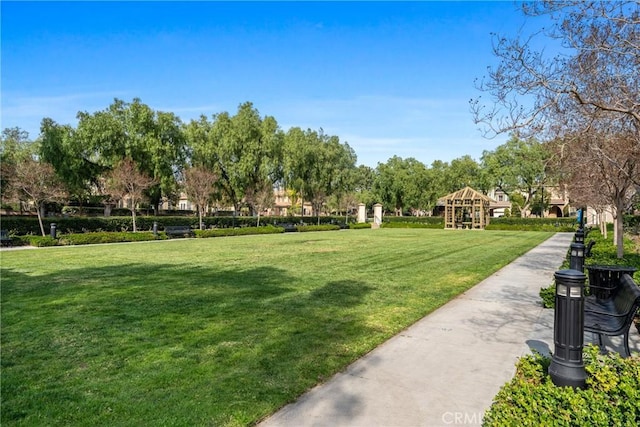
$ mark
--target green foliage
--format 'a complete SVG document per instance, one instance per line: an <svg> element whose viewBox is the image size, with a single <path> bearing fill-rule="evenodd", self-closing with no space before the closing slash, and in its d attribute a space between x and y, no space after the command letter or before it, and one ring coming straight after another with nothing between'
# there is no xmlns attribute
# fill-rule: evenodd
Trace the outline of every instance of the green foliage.
<svg viewBox="0 0 640 427"><path fill-rule="evenodd" d="M444 228L444 218L439 216L435 217L428 217L424 216L422 217L404 216L400 217L392 216L385 216L382 225L383 228L423 228L440 229Z"/></svg>
<svg viewBox="0 0 640 427"><path fill-rule="evenodd" d="M241 202L247 195L256 194L267 182L271 185L281 177L282 133L279 129L275 118L268 116L262 118L251 102L245 102L239 106L236 114L232 116L226 112L215 114L211 123L202 115L199 120L192 120L185 128L186 138L193 153L194 164L201 165L218 176L216 186L221 196L239 211Z"/></svg>
<svg viewBox="0 0 640 427"><path fill-rule="evenodd" d="M56 223L58 232L69 234L102 231L132 231L132 220L130 216L113 216L111 217L78 217L42 218L46 230L50 230L50 223ZM192 228L199 228L198 217L194 215L188 216L137 216L136 220L139 230L152 231L154 222L158 222L158 230L162 231L164 226L188 225ZM3 229L8 229L10 235L23 235L40 233L37 217L3 216L1 220ZM211 216L202 218L206 228L220 228L257 227L258 218L249 216ZM260 225L275 225L285 223L305 225L304 223L310 222L317 223L318 219L314 217L300 217L262 216L260 220ZM323 216L319 218L320 224L333 224L344 223L344 217L336 216Z"/></svg>
<svg viewBox="0 0 640 427"><path fill-rule="evenodd" d="M422 228L439 229L443 229L443 224L435 224L416 222L384 222L380 225L384 228Z"/></svg>
<svg viewBox="0 0 640 427"><path fill-rule="evenodd" d="M500 188L508 194L514 205L514 216L517 216L515 206L519 210L532 203L535 195L541 191L548 177L546 165L549 155L543 145L532 139L525 141L513 135L507 142L492 151L485 151L482 156L482 164L490 182L487 184L491 188ZM537 208L539 212L543 205L541 196ZM549 197L544 204L548 204Z"/></svg>
<svg viewBox="0 0 640 427"><path fill-rule="evenodd" d="M625 231L636 235L640 235L640 215L625 215L623 219L623 226Z"/></svg>
<svg viewBox="0 0 640 427"><path fill-rule="evenodd" d="M543 308L555 308L555 281L551 285L545 288L541 288L539 294L542 300Z"/></svg>
<svg viewBox="0 0 640 427"><path fill-rule="evenodd" d="M556 387L548 374L550 359L537 354L527 356L519 360L514 378L501 389L494 399L493 405L484 415L483 426L539 426L543 425L564 426L631 426L640 425L640 358L638 354L626 359L615 353L600 356L597 346L587 346L585 350L584 360L588 377L586 390L581 390L570 387Z"/></svg>
<svg viewBox="0 0 640 427"><path fill-rule="evenodd" d="M296 226L297 231L300 232L325 231L327 231L340 230L340 226L336 225L306 225L304 226Z"/></svg>
<svg viewBox="0 0 640 427"><path fill-rule="evenodd" d="M224 229L200 230L194 230L196 237L201 238L248 235L265 234L272 234L283 233L284 229L281 227L277 227L270 225L259 227L228 228Z"/></svg>
<svg viewBox="0 0 640 427"><path fill-rule="evenodd" d="M27 236L20 236L12 237L12 244L15 246L23 246L46 247L55 246L59 245L58 239L54 239L49 236L33 235L29 235Z"/></svg>
<svg viewBox="0 0 640 427"><path fill-rule="evenodd" d="M349 229L370 229L371 227L371 223L352 223L354 224L349 224Z"/></svg>
<svg viewBox="0 0 640 427"><path fill-rule="evenodd" d="M59 237L59 243L62 245L78 245L93 244L112 243L127 242L148 241L161 239L165 239L164 233L154 236L152 232L90 232L92 233L72 234L63 235Z"/></svg>
<svg viewBox="0 0 640 427"><path fill-rule="evenodd" d="M490 218L490 224L485 228L488 230L538 231L573 232L577 229L576 218L522 218L515 216L508 217Z"/></svg>
<svg viewBox="0 0 640 427"><path fill-rule="evenodd" d="M424 165L413 158L404 159L398 156L394 156L385 163L379 163L377 167L377 176L373 188L381 203L389 209L401 213L406 209L415 208L420 208L422 203L418 199L422 193L422 189L430 187L427 176L427 170Z"/></svg>
<svg viewBox="0 0 640 427"><path fill-rule="evenodd" d="M301 197L303 201L311 203L315 214L319 215L325 203L330 195L341 196L355 188L357 179L356 174L356 155L352 148L346 143L341 143L338 137L326 135L322 129L318 132L309 129L305 131L295 126L287 132L284 138L283 173L285 185Z"/></svg>
<svg viewBox="0 0 640 427"><path fill-rule="evenodd" d="M386 216L382 219L384 223L408 223L431 224L438 224L443 227L444 225L444 218L441 216Z"/></svg>

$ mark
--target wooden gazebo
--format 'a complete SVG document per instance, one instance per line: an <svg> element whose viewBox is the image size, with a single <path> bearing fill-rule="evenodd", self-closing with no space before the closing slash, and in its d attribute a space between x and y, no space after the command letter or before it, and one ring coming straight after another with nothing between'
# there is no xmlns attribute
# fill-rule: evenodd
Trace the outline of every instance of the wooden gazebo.
<svg viewBox="0 0 640 427"><path fill-rule="evenodd" d="M489 197L476 191L469 187L466 187L458 191L450 194L442 198L445 206L445 229L455 229L459 228L478 229L483 229L489 224L490 212L489 206L492 201Z"/></svg>

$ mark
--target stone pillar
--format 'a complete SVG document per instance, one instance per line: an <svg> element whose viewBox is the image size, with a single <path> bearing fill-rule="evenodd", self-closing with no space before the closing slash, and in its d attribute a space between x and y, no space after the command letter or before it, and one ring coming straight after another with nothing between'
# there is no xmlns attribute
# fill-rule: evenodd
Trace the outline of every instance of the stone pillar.
<svg viewBox="0 0 640 427"><path fill-rule="evenodd" d="M375 229L380 228L382 221L382 205L378 203L374 205L374 220L372 226Z"/></svg>
<svg viewBox="0 0 640 427"><path fill-rule="evenodd" d="M360 203L358 206L358 211L357 222L360 223L365 223L366 221L366 206L364 203Z"/></svg>

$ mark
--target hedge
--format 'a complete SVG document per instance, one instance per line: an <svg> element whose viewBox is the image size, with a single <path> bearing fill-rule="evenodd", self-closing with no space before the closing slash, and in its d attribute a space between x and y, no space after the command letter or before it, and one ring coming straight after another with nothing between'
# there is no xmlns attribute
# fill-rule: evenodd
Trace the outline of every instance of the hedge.
<svg viewBox="0 0 640 427"><path fill-rule="evenodd" d="M49 232L51 223L56 223L58 232L68 234L105 231L110 232L124 232L133 230L131 216L113 216L109 217L48 217L43 219L45 233ZM275 225L282 223L288 223L305 225L310 224L316 225L318 221L317 217L259 217L225 217L203 217L204 228L221 228L256 227L259 220L260 226ZM136 216L136 223L138 231L152 231L154 222L157 222L159 231L163 230L164 226L187 225L194 229L199 229L199 220L197 216ZM36 217L18 216L1 216L0 220L2 229L8 230L11 236L28 235L40 235L40 228ZM322 216L319 224L344 224L345 217L339 216Z"/></svg>
<svg viewBox="0 0 640 427"><path fill-rule="evenodd" d="M126 242L149 241L168 238L162 232L156 236L151 232L90 232L92 233L70 234L60 236L59 241L60 245L79 245L92 244L113 243Z"/></svg>
<svg viewBox="0 0 640 427"><path fill-rule="evenodd" d="M284 233L284 228L269 225L264 227L255 227L233 228L222 229L204 230L194 230L197 238L203 238L244 235L265 234L271 234Z"/></svg>
<svg viewBox="0 0 640 427"><path fill-rule="evenodd" d="M383 220L383 224L421 224L435 226L429 228L444 228L444 217L438 216L434 216L430 217L424 216L419 217L413 216L384 216Z"/></svg>
<svg viewBox="0 0 640 427"><path fill-rule="evenodd" d="M59 232L67 234L104 231L115 232L132 231L132 220L130 216L114 216L110 217L50 217L43 219L45 231L49 231L51 223L56 223ZM577 225L574 218L503 218L492 218L486 229L491 230L545 231L575 231ZM267 217L227 216L210 216L202 218L205 228L257 227L259 221L260 226L285 224L318 225L318 218L293 216L286 217L272 216ZM188 216L140 216L136 218L137 229L143 231L152 231L154 221L158 223L160 232L164 226L179 225L188 225L195 229L199 229L199 218L195 215ZM2 229L7 229L11 236L40 234L40 228L36 217L12 216L1 216ZM383 227L444 228L444 217L404 217L386 216L383 219ZM345 216L320 216L320 225L345 225ZM640 230L640 216L625 216L625 228L629 230ZM355 217L349 217L349 227L355 224Z"/></svg>
<svg viewBox="0 0 640 427"><path fill-rule="evenodd" d="M575 218L568 217L564 218L529 218L507 217L502 217L498 218L491 218L489 224L485 229L489 230L540 231L572 232L576 231L578 225Z"/></svg>
<svg viewBox="0 0 640 427"><path fill-rule="evenodd" d="M297 231L300 232L325 231L341 230L339 225L299 225L301 226L296 226Z"/></svg>
<svg viewBox="0 0 640 427"><path fill-rule="evenodd" d="M501 388L489 410L485 414L482 426L590 426L640 426L640 356L636 354L626 359L615 353L600 355L598 347L591 345L584 348L584 363L588 375L586 390L554 386L548 373L550 358L537 354L526 356L518 361L515 377Z"/></svg>

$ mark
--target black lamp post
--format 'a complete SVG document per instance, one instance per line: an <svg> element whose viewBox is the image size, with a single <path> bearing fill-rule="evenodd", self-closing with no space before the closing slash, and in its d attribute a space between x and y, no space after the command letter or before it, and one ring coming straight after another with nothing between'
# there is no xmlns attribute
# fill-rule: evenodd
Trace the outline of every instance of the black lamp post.
<svg viewBox="0 0 640 427"><path fill-rule="evenodd" d="M548 371L553 383L557 386L569 386L584 389L586 385L586 373L582 356L584 327L584 285L587 277L582 272L571 269L558 271L554 274L556 283L554 330L554 353Z"/></svg>
<svg viewBox="0 0 640 427"><path fill-rule="evenodd" d="M585 250L585 244L575 242L570 245L570 269L582 272L583 274L584 270Z"/></svg>
<svg viewBox="0 0 640 427"><path fill-rule="evenodd" d="M51 223L50 226L50 237L54 239L58 238L57 237L57 224L55 223Z"/></svg>
<svg viewBox="0 0 640 427"><path fill-rule="evenodd" d="M575 243L585 244L584 243L584 208L582 208L578 210L578 219L577 217L579 227L575 234Z"/></svg>

